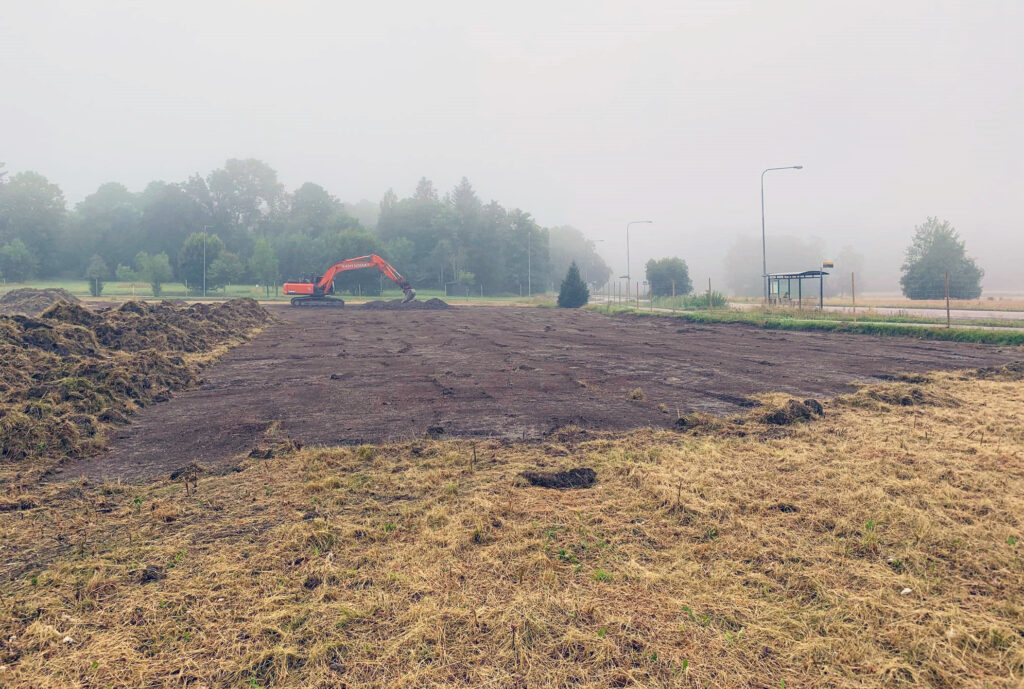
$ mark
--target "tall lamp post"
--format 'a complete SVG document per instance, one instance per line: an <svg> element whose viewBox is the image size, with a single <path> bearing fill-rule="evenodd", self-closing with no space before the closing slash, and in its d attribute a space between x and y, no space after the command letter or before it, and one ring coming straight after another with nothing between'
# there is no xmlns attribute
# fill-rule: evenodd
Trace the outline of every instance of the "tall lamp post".
<svg viewBox="0 0 1024 689"><path fill-rule="evenodd" d="M762 247L763 269L762 279L763 283L765 304L767 305L769 296L769 287L766 260L765 214L764 189L764 176L768 171L787 170L791 169L798 170L803 168L802 164L801 165L788 166L768 168L761 173L761 199L762 221Z"/></svg>
<svg viewBox="0 0 1024 689"><path fill-rule="evenodd" d="M207 265L206 256L207 230L214 226L203 226L204 231L203 233L204 237L203 254L203 296L205 300L207 295L206 280Z"/></svg>
<svg viewBox="0 0 1024 689"><path fill-rule="evenodd" d="M528 230L528 285L527 296L532 298L532 226Z"/></svg>
<svg viewBox="0 0 1024 689"><path fill-rule="evenodd" d="M584 279L585 282L588 282L589 270L589 261L588 264L584 269L585 274ZM596 239L592 240L588 240L593 244L602 243L606 240L600 239ZM593 247L594 254L596 254L596 247Z"/></svg>
<svg viewBox="0 0 1024 689"><path fill-rule="evenodd" d="M629 229L632 224L651 224L654 222L650 220L641 220L639 221L631 221L626 224L626 237L627 259L627 270L626 274L627 282L627 299L631 288L630 252L629 247Z"/></svg>

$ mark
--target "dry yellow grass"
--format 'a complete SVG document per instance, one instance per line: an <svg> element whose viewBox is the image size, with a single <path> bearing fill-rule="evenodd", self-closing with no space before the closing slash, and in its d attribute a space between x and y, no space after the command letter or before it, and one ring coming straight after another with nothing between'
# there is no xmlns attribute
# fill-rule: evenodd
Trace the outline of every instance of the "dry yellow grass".
<svg viewBox="0 0 1024 689"><path fill-rule="evenodd" d="M0 687L548 687L872 687L876 686L1021 687L1024 668L1024 381L945 374L920 382L875 387L827 404L824 420L781 428L762 425L760 409L744 420L696 426L695 431L588 435L571 429L541 444L476 443L466 442L418 442L384 447L310 448L275 459L245 461L239 474L202 478L191 495L179 484L127 487L58 486L5 498L39 505L1 514ZM599 478L593 489L561 492L527 486L516 477L522 469L593 466Z"/></svg>

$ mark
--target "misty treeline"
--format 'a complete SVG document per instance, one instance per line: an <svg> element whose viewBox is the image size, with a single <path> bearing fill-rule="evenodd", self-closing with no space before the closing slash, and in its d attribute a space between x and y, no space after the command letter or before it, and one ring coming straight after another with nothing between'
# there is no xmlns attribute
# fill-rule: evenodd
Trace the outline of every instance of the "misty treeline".
<svg viewBox="0 0 1024 689"><path fill-rule="evenodd" d="M856 274L856 288L858 292L870 289L870 281L867 276L864 256L851 247L844 247L836 254L829 254L824 243L819 237L807 239L789 236L769 236L767 243L767 264L769 273L796 272L821 269L823 261L832 260L835 265L835 269L826 269L830 273L823 284L825 296L849 295L851 290L851 273ZM728 248L724 260L727 287L731 293L755 296L763 294L761 237L746 236L735 240Z"/></svg>
<svg viewBox="0 0 1024 689"><path fill-rule="evenodd" d="M965 243L955 228L947 221L929 216L924 223L915 227L904 255L900 280L901 292L910 299L941 299L945 296L947 275L950 298L975 299L981 295L984 272L967 253ZM843 247L836 255L827 254L823 240L816 238L804 239L786 236L770 237L767 244L768 272L796 272L819 269L825 259L835 262L823 284L825 296L849 295L854 288L859 293L875 289L877 276L863 255L850 246ZM761 282L762 258L760 237L736 239L729 248L724 259L728 287L732 294L757 295L764 289Z"/></svg>
<svg viewBox="0 0 1024 689"><path fill-rule="evenodd" d="M484 204L465 178L450 192L440 195L429 180L421 179L412 198L400 198L390 189L378 205L365 201L353 205L344 203L319 185L309 182L289 193L269 165L254 159L232 159L204 177L197 174L182 182L151 181L141 192L133 192L118 182L107 183L69 210L60 187L39 173L28 171L0 178L0 276L15 283L35 278L87 278L98 288L108 279L149 281L157 292L161 281L185 281L193 291L202 289L203 265L208 290L228 284L259 284L273 290L280 281L320 273L336 261L371 253L381 254L417 287L461 290L489 294L521 294L543 292L555 286L575 259L586 280L603 284L612 272L580 231L570 227L541 228L529 213L492 202ZM340 274L337 289L375 294L382 284L378 275L366 270Z"/></svg>

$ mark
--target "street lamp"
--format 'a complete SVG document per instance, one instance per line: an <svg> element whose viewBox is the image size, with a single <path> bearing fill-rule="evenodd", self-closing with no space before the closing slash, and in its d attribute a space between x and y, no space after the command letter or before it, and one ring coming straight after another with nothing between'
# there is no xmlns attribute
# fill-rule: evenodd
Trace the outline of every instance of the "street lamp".
<svg viewBox="0 0 1024 689"><path fill-rule="evenodd" d="M631 221L626 224L626 237L627 259L627 271L626 275L627 281L627 298L631 283L629 242L629 227L633 224L651 224L654 222L650 220L641 220L639 221Z"/></svg>
<svg viewBox="0 0 1024 689"><path fill-rule="evenodd" d="M527 296L532 298L532 227L528 227L528 285Z"/></svg>
<svg viewBox="0 0 1024 689"><path fill-rule="evenodd" d="M768 277L766 263L766 248L765 225L764 181L764 175L769 171L786 170L790 169L799 170L803 168L802 164L793 166L788 166L768 168L761 173L761 199L762 221L762 246L763 272L762 276L764 292L764 300L766 305L768 302Z"/></svg>
<svg viewBox="0 0 1024 689"><path fill-rule="evenodd" d="M207 295L206 280L207 265L206 256L207 230L214 226L205 225L203 227L204 231L203 260L203 298L205 299Z"/></svg>
<svg viewBox="0 0 1024 689"><path fill-rule="evenodd" d="M588 283L589 270L589 266L592 261L588 260L587 264L584 268L585 275L583 280ZM593 240L588 240L591 244L602 243L606 240L603 239L591 239ZM591 247L593 253L596 255L596 247Z"/></svg>

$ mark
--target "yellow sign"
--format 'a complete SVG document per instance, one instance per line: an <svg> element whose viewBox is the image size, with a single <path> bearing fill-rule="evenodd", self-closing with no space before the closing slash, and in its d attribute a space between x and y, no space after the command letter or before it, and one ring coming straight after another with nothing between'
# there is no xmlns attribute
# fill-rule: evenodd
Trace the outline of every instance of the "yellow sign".
<svg viewBox="0 0 1024 689"><path fill-rule="evenodd" d="M824 261L822 265L823 268L834 268L834 262L832 261Z"/></svg>

